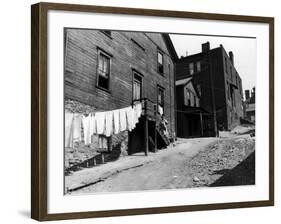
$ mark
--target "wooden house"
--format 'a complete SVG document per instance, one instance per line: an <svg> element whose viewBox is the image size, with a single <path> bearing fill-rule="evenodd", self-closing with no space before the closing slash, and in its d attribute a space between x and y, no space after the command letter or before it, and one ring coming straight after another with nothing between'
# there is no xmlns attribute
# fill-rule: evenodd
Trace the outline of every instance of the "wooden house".
<svg viewBox="0 0 281 224"><path fill-rule="evenodd" d="M176 81L176 86L177 108L177 136L183 138L197 137L204 136L204 124L209 117L209 113L200 107L201 94L198 88L194 85L192 76L187 78L180 79Z"/></svg>
<svg viewBox="0 0 281 224"><path fill-rule="evenodd" d="M141 151L147 151L149 147L154 151L157 147L157 140L160 134L157 134L157 127L162 111L168 122L168 130L171 137L175 131L175 77L174 72L177 55L168 34L136 32L127 32L103 30L77 29L67 28L65 31L65 68L64 72L65 90L65 102L69 100L88 105L98 111L106 111L123 108L131 105L135 102L139 101L143 103L143 111L141 119L134 130L126 134L128 142L128 152L133 153ZM113 143L118 142L120 138L113 136Z"/></svg>

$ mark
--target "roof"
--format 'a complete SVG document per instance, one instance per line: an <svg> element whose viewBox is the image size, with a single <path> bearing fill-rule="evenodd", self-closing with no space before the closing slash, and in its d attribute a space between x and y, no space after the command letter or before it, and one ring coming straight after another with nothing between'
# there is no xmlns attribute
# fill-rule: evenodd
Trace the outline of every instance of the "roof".
<svg viewBox="0 0 281 224"><path fill-rule="evenodd" d="M188 83L188 82L192 80L192 77L187 77L189 78L181 79L176 81L176 86L184 85Z"/></svg>

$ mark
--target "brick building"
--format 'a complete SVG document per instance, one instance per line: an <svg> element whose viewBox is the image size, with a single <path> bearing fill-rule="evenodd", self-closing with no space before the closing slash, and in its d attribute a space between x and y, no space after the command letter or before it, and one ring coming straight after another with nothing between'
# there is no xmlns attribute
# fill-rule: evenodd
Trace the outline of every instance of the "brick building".
<svg viewBox="0 0 281 224"><path fill-rule="evenodd" d="M234 65L234 56L232 52L227 53L221 44L218 48L210 49L209 41L206 43L202 44L202 52L192 55L180 58L176 65L176 80L182 80L191 77L193 85L197 88L200 93L200 107L209 114L205 116L203 135L211 136L215 135L215 123L217 123L217 130L230 130L240 123L240 117L243 117L243 109L242 102L243 98L242 81ZM177 117L181 116L182 111L177 111ZM179 108L179 103L177 103Z"/></svg>
<svg viewBox="0 0 281 224"><path fill-rule="evenodd" d="M170 135L175 132L175 92L174 61L178 58L168 34L133 32L104 31L84 29L65 29L65 102L78 102L84 105L89 106L95 111L105 111L117 109L132 105L134 100L143 102L146 110L137 126L132 132L124 134L129 142L128 149L130 153L141 151L151 142L157 145L157 126L160 119L159 109L163 113L168 122L168 130ZM117 144L120 138L113 136L113 144Z"/></svg>
<svg viewBox="0 0 281 224"><path fill-rule="evenodd" d="M244 101L245 109L245 118L253 122L255 122L255 87L253 87L250 93L250 90L245 90L245 103Z"/></svg>

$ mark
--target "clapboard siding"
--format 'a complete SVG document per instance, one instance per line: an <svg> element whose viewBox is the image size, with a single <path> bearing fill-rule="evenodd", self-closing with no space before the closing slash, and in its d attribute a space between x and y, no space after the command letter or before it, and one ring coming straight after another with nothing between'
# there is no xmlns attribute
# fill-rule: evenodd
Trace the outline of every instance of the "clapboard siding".
<svg viewBox="0 0 281 224"><path fill-rule="evenodd" d="M95 107L99 110L109 110L121 108L131 105L133 96L132 88L133 80L133 70L139 72L143 77L143 97L147 97L152 101L157 102L157 86L160 85L165 89L164 94L164 107L165 115L169 122L170 131L174 132L175 121L174 112L174 63L171 57L161 34L134 32L120 32L112 31L111 38L98 30L74 29L66 29L65 73L65 95L66 99L72 99ZM111 55L110 90L111 91L107 92L96 87L97 77L97 70L98 48ZM164 54L164 75L159 74L157 70L157 52L159 48Z"/></svg>

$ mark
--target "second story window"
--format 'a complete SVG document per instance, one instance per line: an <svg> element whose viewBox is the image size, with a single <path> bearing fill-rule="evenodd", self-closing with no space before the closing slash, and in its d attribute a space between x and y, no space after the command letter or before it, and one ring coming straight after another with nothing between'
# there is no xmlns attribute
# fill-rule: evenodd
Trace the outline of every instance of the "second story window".
<svg viewBox="0 0 281 224"><path fill-rule="evenodd" d="M188 88L186 88L185 91L184 98L184 102L186 106L191 106L191 96L190 92Z"/></svg>
<svg viewBox="0 0 281 224"><path fill-rule="evenodd" d="M105 90L109 90L110 71L110 56L103 52L99 50L98 51L98 60L97 77L97 86Z"/></svg>
<svg viewBox="0 0 281 224"><path fill-rule="evenodd" d="M202 62L198 61L196 63L196 68L197 72L200 72L201 70L201 63Z"/></svg>
<svg viewBox="0 0 281 224"><path fill-rule="evenodd" d="M194 63L189 63L189 74L192 75L194 74Z"/></svg>
<svg viewBox="0 0 281 224"><path fill-rule="evenodd" d="M162 74L164 73L164 63L163 52L162 54L159 50L157 53L157 60L158 68L157 68L159 73Z"/></svg>
<svg viewBox="0 0 281 224"><path fill-rule="evenodd" d="M137 100L141 98L142 96L142 78L141 76L134 72L133 87L133 100Z"/></svg>

